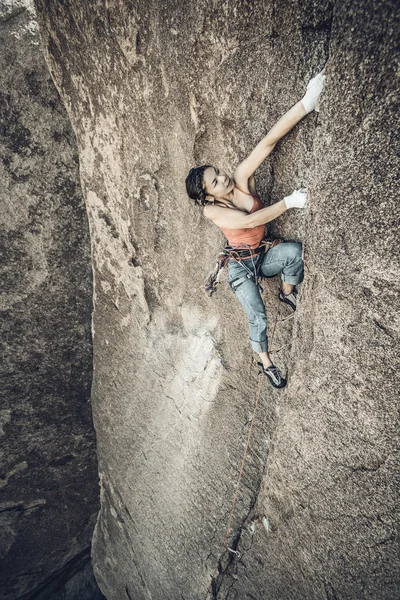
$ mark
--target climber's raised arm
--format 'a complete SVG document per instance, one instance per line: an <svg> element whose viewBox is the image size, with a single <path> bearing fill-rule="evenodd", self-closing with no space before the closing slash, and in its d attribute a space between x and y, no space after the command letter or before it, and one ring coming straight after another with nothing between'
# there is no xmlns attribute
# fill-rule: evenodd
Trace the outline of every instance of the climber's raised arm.
<svg viewBox="0 0 400 600"><path fill-rule="evenodd" d="M275 124L269 132L258 144L251 153L236 169L233 176L235 181L241 186L246 184L249 178L269 155L271 154L277 142L297 124L306 114L305 108L300 100Z"/></svg>
<svg viewBox="0 0 400 600"><path fill-rule="evenodd" d="M286 113L282 116L263 139L259 143L245 160L239 164L234 173L234 178L235 182L247 191L248 179L269 155L275 147L276 143L298 123L305 115L314 110L316 106L324 84L325 76L321 72L309 82L305 96L298 102Z"/></svg>

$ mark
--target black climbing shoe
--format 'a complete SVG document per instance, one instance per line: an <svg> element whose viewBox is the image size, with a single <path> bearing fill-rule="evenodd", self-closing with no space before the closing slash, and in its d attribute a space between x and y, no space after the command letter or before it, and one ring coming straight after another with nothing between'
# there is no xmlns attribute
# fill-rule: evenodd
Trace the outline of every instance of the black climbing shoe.
<svg viewBox="0 0 400 600"><path fill-rule="evenodd" d="M287 295L285 295L281 289L279 292L279 300L284 303L288 304L293 310L294 311L296 311L297 297L298 293L296 289L293 289L291 293Z"/></svg>
<svg viewBox="0 0 400 600"><path fill-rule="evenodd" d="M282 375L280 371L276 366L272 365L269 367L265 368L261 362L257 363L261 370L264 375L269 379L271 383L274 387L279 389L285 387L287 383L286 379Z"/></svg>

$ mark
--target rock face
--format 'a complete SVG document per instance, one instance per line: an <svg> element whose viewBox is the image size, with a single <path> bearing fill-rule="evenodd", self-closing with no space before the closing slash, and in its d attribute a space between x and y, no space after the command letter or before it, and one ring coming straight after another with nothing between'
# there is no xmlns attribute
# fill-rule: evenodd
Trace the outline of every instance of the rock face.
<svg viewBox="0 0 400 600"><path fill-rule="evenodd" d="M0 417L1 468L0 473L0 538L1 542L0 597L5 600L20 598L52 599L93 598L99 595L90 566L90 543L99 503L94 431L91 416L90 394L92 370L91 323L91 291L92 283L88 223L79 183L76 146L71 126L43 59L32 2L0 1L0 139L1 157L0 168L2 283L1 309L2 329L1 339L2 373Z"/></svg>
<svg viewBox="0 0 400 600"><path fill-rule="evenodd" d="M94 277L94 361L93 402L101 483L101 508L94 536L93 559L96 576L107 599L204 599L217 561L220 565L209 594L220 599L394 599L399 594L395 540L396 497L395 346L398 337L394 307L397 292L394 140L395 90L395 4L390 2L285 3L261 2L161 2L36 0L48 64L73 123L80 154L81 174L90 223ZM211 302L202 291L202 282L223 242L222 236L187 199L183 182L189 167L206 162L232 169L273 123L302 96L308 79L325 65L327 78L320 113L308 115L280 145L258 175L258 186L266 201L275 201L302 184L309 186L308 211L289 211L273 225L273 233L304 241L307 268L296 319L279 323L274 339L278 363L289 366L289 386L281 393L265 385L228 542L241 556L220 552L256 395L257 373L247 339L247 326L241 308L226 285ZM265 283L265 299L272 326L279 281Z"/></svg>

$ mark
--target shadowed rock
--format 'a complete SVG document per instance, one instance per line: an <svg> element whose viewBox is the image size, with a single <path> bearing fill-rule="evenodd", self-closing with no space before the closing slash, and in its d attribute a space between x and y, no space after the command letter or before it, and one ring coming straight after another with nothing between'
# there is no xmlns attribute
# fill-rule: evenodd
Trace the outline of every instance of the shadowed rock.
<svg viewBox="0 0 400 600"><path fill-rule="evenodd" d="M0 597L5 600L28 598L81 599L99 597L90 564L90 543L98 506L98 491L94 433L91 416L90 393L92 369L91 322L91 271L88 224L79 184L78 161L74 136L64 108L47 70L40 47L37 25L31 1L4 1L0 2L0 114L1 282L1 335L2 375L0 411L0 442L2 449L0 464Z"/></svg>

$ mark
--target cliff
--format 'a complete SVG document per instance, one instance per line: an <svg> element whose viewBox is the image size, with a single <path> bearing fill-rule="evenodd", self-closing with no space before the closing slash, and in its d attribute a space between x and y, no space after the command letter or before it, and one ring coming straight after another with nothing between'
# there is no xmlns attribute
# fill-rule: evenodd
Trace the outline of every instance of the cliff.
<svg viewBox="0 0 400 600"><path fill-rule="evenodd" d="M187 199L183 182L189 167L206 162L232 169L284 112L302 96L308 79L326 65L326 88L319 114L311 114L276 148L273 157L258 172L258 184L265 201L275 201L302 184L309 188L309 207L304 215L291 210L274 225L272 233L303 240L306 272L295 320L279 323L274 341L279 365L288 365L289 385L283 392L264 387L230 538L241 557L224 554L211 593L214 598L293 599L394 599L399 593L395 531L397 503L395 459L398 442L395 410L398 276L395 228L398 216L395 158L396 69L394 60L396 11L394 2L318 2L276 4L272 2L200 2L36 0L48 66L65 104L77 138L82 186L89 218L94 286L93 340L94 352L93 406L101 484L101 507L94 538L93 563L100 587L109 600L203 599L220 553L257 388L257 371L248 343L245 316L226 285L211 302L202 291L203 280L223 242L222 236ZM277 279L265 284L265 301L272 324L276 309Z"/></svg>

